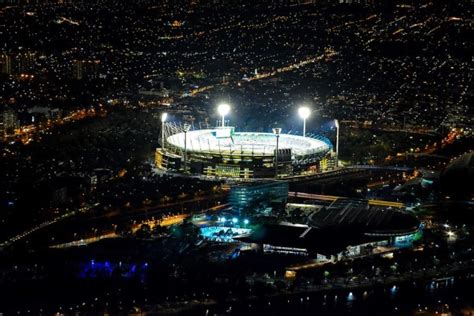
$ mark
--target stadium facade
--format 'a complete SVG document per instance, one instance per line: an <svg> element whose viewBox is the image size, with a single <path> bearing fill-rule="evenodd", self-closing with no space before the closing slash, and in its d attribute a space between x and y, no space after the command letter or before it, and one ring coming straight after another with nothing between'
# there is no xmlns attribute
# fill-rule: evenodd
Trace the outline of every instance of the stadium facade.
<svg viewBox="0 0 474 316"><path fill-rule="evenodd" d="M368 255L387 253L400 248L411 247L422 235L423 225L415 216L392 209L370 206L365 202L356 203L350 200L333 203L328 207L323 207L311 213L304 224L283 222L276 224L264 224L259 226L248 235L237 237L239 241L260 245L263 252L272 253L293 254L316 257L319 261L324 262Z"/></svg>
<svg viewBox="0 0 474 316"><path fill-rule="evenodd" d="M316 173L334 168L334 156L331 142L323 137L305 137L297 135L264 133L256 132L236 132L234 127L219 127L211 129L192 130L174 123L166 123L164 129L164 147L156 149L155 160L156 165L159 169L216 177L248 179L261 178L273 178L277 175L282 178L295 175Z"/></svg>

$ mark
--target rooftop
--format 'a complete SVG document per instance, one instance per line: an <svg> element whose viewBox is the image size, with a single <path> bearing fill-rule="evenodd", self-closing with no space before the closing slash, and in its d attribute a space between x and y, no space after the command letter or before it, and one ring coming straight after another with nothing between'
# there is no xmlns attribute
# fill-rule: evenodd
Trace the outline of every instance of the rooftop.
<svg viewBox="0 0 474 316"><path fill-rule="evenodd" d="M414 216L391 209L371 206L366 203L363 204L355 202L350 201L340 204L334 204L329 207L325 207L311 214L308 218L309 225L316 228L337 227L353 227L363 230L366 235L383 235L388 234L393 235L406 234L417 230L420 223Z"/></svg>

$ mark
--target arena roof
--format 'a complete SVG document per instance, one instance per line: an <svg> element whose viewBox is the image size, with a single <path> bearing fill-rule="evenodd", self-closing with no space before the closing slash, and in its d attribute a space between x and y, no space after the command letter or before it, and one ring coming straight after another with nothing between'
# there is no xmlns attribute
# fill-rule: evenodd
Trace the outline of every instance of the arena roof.
<svg viewBox="0 0 474 316"><path fill-rule="evenodd" d="M222 153L235 155L268 156L273 156L276 145L276 136L271 133L247 132L223 133L221 129L205 129L203 130L195 130L187 132L186 139L186 150L189 152L198 152L214 154L218 154ZM304 156L325 153L331 149L332 145L327 141L313 138L287 134L280 134L279 143L279 149L292 149L292 156ZM185 136L185 132L180 132L167 137L166 142L170 145L182 150L184 150Z"/></svg>
<svg viewBox="0 0 474 316"><path fill-rule="evenodd" d="M418 231L420 223L416 218L411 215L388 209L383 209L376 207L364 208L357 206L353 207L349 202L345 207L323 208L311 214L308 218L308 225L290 225L286 223L274 224L266 224L258 226L251 234L234 238L240 241L288 247L304 248L324 254L334 254L344 250L347 246L385 240L389 237L410 235Z"/></svg>
<svg viewBox="0 0 474 316"><path fill-rule="evenodd" d="M338 205L335 202L331 207L323 208L318 211L311 214L308 219L310 226L322 228L323 227L358 227L362 229L366 235L403 235L417 230L420 224L419 220L414 216L391 209L367 205L364 207L350 200Z"/></svg>
<svg viewBox="0 0 474 316"><path fill-rule="evenodd" d="M305 248L311 251L327 255L339 253L340 251L345 250L347 246L355 245L384 240L384 238L379 236L367 236L359 229L336 227L312 228L306 225L269 224L257 226L251 234L235 237L236 240L249 243L266 244L277 246L301 248Z"/></svg>

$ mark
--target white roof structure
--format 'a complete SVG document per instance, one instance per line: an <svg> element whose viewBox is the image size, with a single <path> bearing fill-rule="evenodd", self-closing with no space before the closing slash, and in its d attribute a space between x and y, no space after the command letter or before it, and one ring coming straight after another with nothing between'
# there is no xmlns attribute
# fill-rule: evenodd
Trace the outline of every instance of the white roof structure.
<svg viewBox="0 0 474 316"><path fill-rule="evenodd" d="M276 145L276 136L271 133L245 132L236 132L235 134L231 128L217 128L213 129L194 130L187 132L186 139L186 151L189 152L217 155L221 154L237 156L273 156ZM279 139L279 149L292 149L292 157L300 157L304 156L324 153L330 150L330 144L322 140L295 135L285 134L280 134ZM182 131L166 137L166 142L170 145L180 150L184 151L185 133Z"/></svg>

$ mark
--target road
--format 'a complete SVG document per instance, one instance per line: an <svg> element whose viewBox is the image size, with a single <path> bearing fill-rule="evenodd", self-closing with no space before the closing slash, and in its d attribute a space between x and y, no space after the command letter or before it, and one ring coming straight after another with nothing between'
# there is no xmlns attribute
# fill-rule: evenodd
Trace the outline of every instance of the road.
<svg viewBox="0 0 474 316"><path fill-rule="evenodd" d="M346 199L346 197L326 195L306 193L304 192L289 192L288 196L291 197L309 199L325 201L333 202L339 199ZM379 206L391 207L398 208L404 208L405 206L403 203L399 202L388 201L382 200L368 200L368 205Z"/></svg>
<svg viewBox="0 0 474 316"><path fill-rule="evenodd" d="M21 240L29 236L33 233L50 226L80 213L84 213L99 205L95 204L93 205L80 208L79 209L59 216L53 219L46 221L31 228L1 243L0 244L0 249L12 245L12 244Z"/></svg>
<svg viewBox="0 0 474 316"><path fill-rule="evenodd" d="M97 242L104 239L115 238L120 237L114 232L110 232L97 236L92 237L54 245L50 246L50 248L59 249L74 247L83 246ZM136 224L132 227L132 231L135 232L139 229L142 224L148 224L152 230L154 226L158 225L167 227L172 225L179 224L183 222L185 218L191 216L191 214L180 214L176 215L170 216L164 218L160 220L150 220ZM216 206L203 210L199 213L205 213L208 211L218 211L223 209L229 206L228 204L224 204Z"/></svg>

